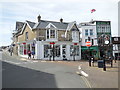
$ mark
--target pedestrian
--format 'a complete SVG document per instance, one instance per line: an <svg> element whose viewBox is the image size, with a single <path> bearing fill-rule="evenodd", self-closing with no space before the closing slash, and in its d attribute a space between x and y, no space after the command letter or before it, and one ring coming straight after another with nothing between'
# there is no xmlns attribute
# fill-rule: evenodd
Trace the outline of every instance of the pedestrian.
<svg viewBox="0 0 120 90"><path fill-rule="evenodd" d="M28 59L31 59L31 52L32 51L28 50Z"/></svg>
<svg viewBox="0 0 120 90"><path fill-rule="evenodd" d="M35 51L32 51L31 53L33 57L34 60Z"/></svg>

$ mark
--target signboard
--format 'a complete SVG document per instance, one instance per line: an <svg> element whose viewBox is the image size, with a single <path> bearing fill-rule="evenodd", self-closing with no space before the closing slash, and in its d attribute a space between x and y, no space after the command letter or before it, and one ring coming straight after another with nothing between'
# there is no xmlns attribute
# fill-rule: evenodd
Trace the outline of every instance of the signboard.
<svg viewBox="0 0 120 90"><path fill-rule="evenodd" d="M86 41L86 46L89 47L93 44L89 41L87 43Z"/></svg>
<svg viewBox="0 0 120 90"><path fill-rule="evenodd" d="M120 37L112 37L112 43L115 44L120 44Z"/></svg>
<svg viewBox="0 0 120 90"><path fill-rule="evenodd" d="M55 44L55 42L50 42L50 44Z"/></svg>
<svg viewBox="0 0 120 90"><path fill-rule="evenodd" d="M74 45L77 45L77 43L74 43Z"/></svg>
<svg viewBox="0 0 120 90"><path fill-rule="evenodd" d="M27 43L22 43L25 44Z"/></svg>

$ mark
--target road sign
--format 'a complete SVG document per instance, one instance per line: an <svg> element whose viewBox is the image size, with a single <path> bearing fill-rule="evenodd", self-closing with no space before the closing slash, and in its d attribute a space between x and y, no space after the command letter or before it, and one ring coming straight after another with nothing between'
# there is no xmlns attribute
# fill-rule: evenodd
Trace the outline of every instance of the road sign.
<svg viewBox="0 0 120 90"><path fill-rule="evenodd" d="M86 41L86 46L89 47L93 44L89 41L87 43Z"/></svg>

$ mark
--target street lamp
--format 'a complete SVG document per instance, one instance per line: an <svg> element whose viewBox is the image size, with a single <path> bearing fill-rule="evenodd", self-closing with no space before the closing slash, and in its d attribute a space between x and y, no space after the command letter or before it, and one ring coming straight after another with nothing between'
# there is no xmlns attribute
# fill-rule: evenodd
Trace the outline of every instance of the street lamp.
<svg viewBox="0 0 120 90"><path fill-rule="evenodd" d="M102 50L105 49L105 44L106 42L107 45L108 41L105 42L105 36L103 33L99 38L99 42L100 46L99 44L100 48L100 52L102 48ZM102 55L103 59L103 70L106 71L105 56L105 52L103 50L102 54L103 53Z"/></svg>

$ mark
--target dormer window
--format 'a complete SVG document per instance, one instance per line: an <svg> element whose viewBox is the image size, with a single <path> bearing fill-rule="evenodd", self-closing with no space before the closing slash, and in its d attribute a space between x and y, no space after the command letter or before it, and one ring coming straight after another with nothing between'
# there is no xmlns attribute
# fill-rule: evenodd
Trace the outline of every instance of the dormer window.
<svg viewBox="0 0 120 90"><path fill-rule="evenodd" d="M55 30L50 30L50 38L55 38Z"/></svg>
<svg viewBox="0 0 120 90"><path fill-rule="evenodd" d="M57 38L57 31L52 29L47 29L46 31L47 39Z"/></svg>

